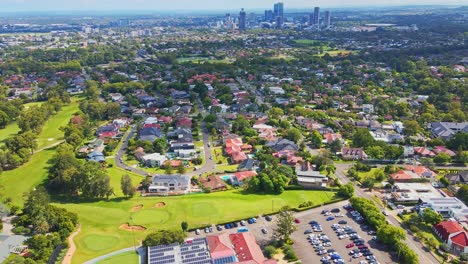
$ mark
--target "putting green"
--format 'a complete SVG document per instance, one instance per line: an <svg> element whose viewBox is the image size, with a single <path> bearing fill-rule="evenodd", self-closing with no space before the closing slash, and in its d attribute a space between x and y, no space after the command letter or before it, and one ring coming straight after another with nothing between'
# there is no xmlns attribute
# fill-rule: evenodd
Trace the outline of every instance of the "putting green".
<svg viewBox="0 0 468 264"><path fill-rule="evenodd" d="M119 242L119 238L117 236L103 235L91 235L93 234L83 237L83 243L87 250L98 252L101 251L106 250L115 246Z"/></svg>

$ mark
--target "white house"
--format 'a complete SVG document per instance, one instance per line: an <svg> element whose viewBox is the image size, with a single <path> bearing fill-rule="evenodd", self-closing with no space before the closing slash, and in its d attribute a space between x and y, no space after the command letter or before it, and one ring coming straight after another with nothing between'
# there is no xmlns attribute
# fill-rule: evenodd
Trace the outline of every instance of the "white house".
<svg viewBox="0 0 468 264"><path fill-rule="evenodd" d="M190 183L191 177L186 175L156 175L153 177L152 184L148 188L148 193L156 193L166 195L170 193L184 193L184 194L188 192L190 188Z"/></svg>
<svg viewBox="0 0 468 264"><path fill-rule="evenodd" d="M142 162L147 166L150 167L161 167L166 160L167 162L167 160L166 156L159 153L151 153L153 154L148 154L141 157Z"/></svg>

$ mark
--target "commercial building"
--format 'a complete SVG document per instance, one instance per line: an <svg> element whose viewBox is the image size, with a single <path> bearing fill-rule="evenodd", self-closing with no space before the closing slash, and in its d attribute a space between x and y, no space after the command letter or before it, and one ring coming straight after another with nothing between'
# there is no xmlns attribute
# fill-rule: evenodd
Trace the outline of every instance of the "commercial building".
<svg viewBox="0 0 468 264"><path fill-rule="evenodd" d="M246 29L246 13L243 8L242 8L239 14L239 30L241 31L245 31Z"/></svg>
<svg viewBox="0 0 468 264"><path fill-rule="evenodd" d="M443 198L442 194L437 190L429 183L395 183L391 193L392 199L396 202L410 203L414 203L426 200L437 198Z"/></svg>
<svg viewBox="0 0 468 264"><path fill-rule="evenodd" d="M158 246L148 247L147 252L147 264L159 264L163 263L170 264L178 264L182 263L187 264L213 264L208 248L207 240L203 238L196 238L198 239L189 240L183 244L176 243L168 245L162 245Z"/></svg>
<svg viewBox="0 0 468 264"><path fill-rule="evenodd" d="M320 7L315 7L314 10L314 25L317 25L318 27L320 20L319 22L320 11Z"/></svg>
<svg viewBox="0 0 468 264"><path fill-rule="evenodd" d="M325 15L324 22L326 28L330 27L331 25L331 12L329 11L325 11Z"/></svg>

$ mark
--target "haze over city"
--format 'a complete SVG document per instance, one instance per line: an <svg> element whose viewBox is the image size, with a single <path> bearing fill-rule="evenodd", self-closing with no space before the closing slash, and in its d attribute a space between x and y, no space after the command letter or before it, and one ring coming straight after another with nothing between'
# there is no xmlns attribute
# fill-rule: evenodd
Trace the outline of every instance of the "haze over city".
<svg viewBox="0 0 468 264"><path fill-rule="evenodd" d="M265 0L253 1L246 0L232 1L224 2L226 1L204 0L197 1L185 0L170 1L158 0L154 1L148 0L137 0L133 1L125 0L76 0L72 1L50 0L1 0L2 11L15 12L22 11L26 12L33 11L71 11L95 10L104 11L118 11L125 10L129 11L142 10L153 10L157 11L178 10L196 11L205 10L218 10L237 9L241 7L248 9L261 9L272 5L274 1ZM462 0L446 0L448 1L432 0L425 1L417 0L383 0L378 2L369 0L327 0L312 1L298 0L292 0L288 1L283 1L286 7L291 9L296 8L302 8L315 6L332 7L364 7L410 5L467 5L468 1Z"/></svg>

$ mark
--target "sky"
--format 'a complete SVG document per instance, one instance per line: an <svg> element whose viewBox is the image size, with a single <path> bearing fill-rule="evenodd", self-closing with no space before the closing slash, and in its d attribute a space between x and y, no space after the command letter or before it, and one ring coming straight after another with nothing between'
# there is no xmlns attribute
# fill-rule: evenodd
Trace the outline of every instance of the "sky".
<svg viewBox="0 0 468 264"><path fill-rule="evenodd" d="M250 9L271 9L273 5L276 1L266 0L163 0L0 0L1 11L15 12L26 11L79 11L91 10L96 11L121 11L126 10L130 11L141 10L158 10L162 11L173 10L236 10L241 8ZM319 6L323 8L361 6L365 6L369 7L376 6L415 5L431 5L435 4L448 5L468 5L468 0L365 0L283 0L286 10L289 8L311 8L315 6Z"/></svg>

